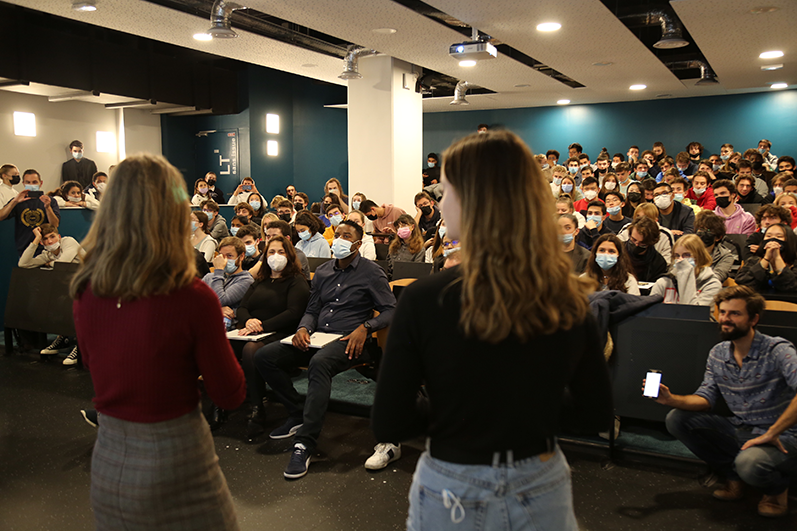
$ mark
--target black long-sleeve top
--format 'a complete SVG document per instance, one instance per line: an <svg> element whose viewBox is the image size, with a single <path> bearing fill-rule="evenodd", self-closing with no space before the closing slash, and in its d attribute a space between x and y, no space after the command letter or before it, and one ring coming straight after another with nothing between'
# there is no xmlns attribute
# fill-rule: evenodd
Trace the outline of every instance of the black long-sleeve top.
<svg viewBox="0 0 797 531"><path fill-rule="evenodd" d="M772 291L790 293L797 293L797 271L794 266L787 266L778 274L762 267L760 263L761 258L757 256L753 256L739 269L736 275L735 280L738 285L746 286L760 293L764 293Z"/></svg>
<svg viewBox="0 0 797 531"><path fill-rule="evenodd" d="M310 291L309 286L303 275L293 277L273 279L269 278L257 281L251 286L245 295L236 313L239 328L244 328L248 320L253 318L261 320L263 332L276 332L286 336L294 333L305 311L309 298Z"/></svg>
<svg viewBox="0 0 797 531"><path fill-rule="evenodd" d="M558 434L564 422L595 432L607 429L613 414L610 384L596 322L590 314L582 323L568 330L535 337L524 344L512 336L496 344L465 337L459 325L461 302L461 285L457 280L460 272L457 267L415 282L404 290L393 320L381 366L372 417L372 426L377 440L399 442L424 434L431 437L431 456L456 455L477 455L511 449L516 452L535 446ZM422 382L426 384L429 401L426 405L417 399ZM566 404L566 387L572 400Z"/></svg>
<svg viewBox="0 0 797 531"><path fill-rule="evenodd" d="M79 182L84 189L92 184L92 177L97 171L96 163L90 159L84 158L78 161L72 158L62 164L62 182L73 181Z"/></svg>

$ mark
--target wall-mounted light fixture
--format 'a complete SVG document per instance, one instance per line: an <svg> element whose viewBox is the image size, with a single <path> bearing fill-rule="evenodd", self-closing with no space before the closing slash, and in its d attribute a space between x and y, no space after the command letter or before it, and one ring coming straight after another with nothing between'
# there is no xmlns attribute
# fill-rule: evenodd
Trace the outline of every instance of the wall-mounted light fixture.
<svg viewBox="0 0 797 531"><path fill-rule="evenodd" d="M279 152L278 143L276 140L271 140L267 141L267 155L277 157Z"/></svg>
<svg viewBox="0 0 797 531"><path fill-rule="evenodd" d="M278 114L266 114L266 132L270 134L279 134L280 130L280 118Z"/></svg>
<svg viewBox="0 0 797 531"><path fill-rule="evenodd" d="M102 153L116 153L116 144L114 132L98 131L96 133L97 152Z"/></svg>
<svg viewBox="0 0 797 531"><path fill-rule="evenodd" d="M33 113L21 112L13 112L15 136L21 136L36 137L36 129L35 116Z"/></svg>

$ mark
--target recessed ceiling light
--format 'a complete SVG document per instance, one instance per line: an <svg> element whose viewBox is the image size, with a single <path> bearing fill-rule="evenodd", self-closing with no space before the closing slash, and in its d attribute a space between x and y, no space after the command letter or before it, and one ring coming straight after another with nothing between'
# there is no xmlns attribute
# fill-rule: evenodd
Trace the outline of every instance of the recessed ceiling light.
<svg viewBox="0 0 797 531"><path fill-rule="evenodd" d="M523 88L528 87L531 85L527 84L517 84L513 86L516 88Z"/></svg>
<svg viewBox="0 0 797 531"><path fill-rule="evenodd" d="M300 65L304 68L313 68L319 66L316 64L307 63Z"/></svg>
<svg viewBox="0 0 797 531"><path fill-rule="evenodd" d="M779 10L780 8L779 7L771 6L763 6L765 7L760 7L754 8L750 10L750 13L755 14L764 14L774 12Z"/></svg>
<svg viewBox="0 0 797 531"><path fill-rule="evenodd" d="M788 88L788 84L786 83L778 82L780 83L775 83L771 84L771 88L774 89L783 89Z"/></svg>
<svg viewBox="0 0 797 531"><path fill-rule="evenodd" d="M471 67L475 66L477 62L474 60L461 60L463 61L459 61L459 66L462 67Z"/></svg>
<svg viewBox="0 0 797 531"><path fill-rule="evenodd" d="M397 30L393 28L379 28L371 30L375 33L389 35L394 34L398 31Z"/></svg>
<svg viewBox="0 0 797 531"><path fill-rule="evenodd" d="M197 33L193 35L193 39L200 41L211 41L213 36L207 33Z"/></svg>
<svg viewBox="0 0 797 531"><path fill-rule="evenodd" d="M643 90L647 88L647 86L643 84L634 84L636 85L632 85L628 88L631 90Z"/></svg>
<svg viewBox="0 0 797 531"><path fill-rule="evenodd" d="M97 10L96 3L95 1L84 1L76 0L72 2L72 9L76 11L88 12L92 12Z"/></svg>
<svg viewBox="0 0 797 531"><path fill-rule="evenodd" d="M568 99L561 99L556 102L556 103L560 105L565 105L570 103L571 101Z"/></svg>
<svg viewBox="0 0 797 531"><path fill-rule="evenodd" d="M766 71L771 71L778 70L783 68L783 64L772 64L774 65L769 65L761 66L761 70Z"/></svg>
<svg viewBox="0 0 797 531"><path fill-rule="evenodd" d="M537 24L536 28L538 31L545 32L551 32L559 30L561 28L561 24L554 22L549 22L545 23Z"/></svg>
<svg viewBox="0 0 797 531"><path fill-rule="evenodd" d="M782 57L785 55L782 51L768 51L760 54L759 58L764 59L770 59Z"/></svg>
<svg viewBox="0 0 797 531"><path fill-rule="evenodd" d="M615 64L612 62L607 61L605 62L596 62L591 65L595 66L599 66L600 67L605 66L609 66Z"/></svg>

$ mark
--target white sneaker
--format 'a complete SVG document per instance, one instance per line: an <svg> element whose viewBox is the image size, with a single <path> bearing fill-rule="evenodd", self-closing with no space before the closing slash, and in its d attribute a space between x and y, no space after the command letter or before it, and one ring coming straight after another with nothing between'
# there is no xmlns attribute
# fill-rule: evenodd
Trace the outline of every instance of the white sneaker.
<svg viewBox="0 0 797 531"><path fill-rule="evenodd" d="M58 336L49 346L41 350L39 354L46 355L51 355L58 354L62 352L68 352L71 348L70 342L68 336Z"/></svg>
<svg viewBox="0 0 797 531"><path fill-rule="evenodd" d="M390 463L400 458L401 456L401 446L390 443L379 443L374 448L375 451L373 455L367 459L364 465L366 469L373 470L377 470L385 468Z"/></svg>
<svg viewBox="0 0 797 531"><path fill-rule="evenodd" d="M78 361L78 347L76 344L67 357L63 360L62 364L67 366L76 365Z"/></svg>

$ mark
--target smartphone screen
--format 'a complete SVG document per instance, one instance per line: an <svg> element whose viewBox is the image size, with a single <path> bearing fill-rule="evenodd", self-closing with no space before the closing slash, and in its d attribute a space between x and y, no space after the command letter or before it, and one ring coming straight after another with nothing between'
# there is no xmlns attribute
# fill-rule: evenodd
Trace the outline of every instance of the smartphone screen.
<svg viewBox="0 0 797 531"><path fill-rule="evenodd" d="M643 394L644 396L652 398L657 398L659 394L659 385L661 381L661 373L655 372L648 372L646 376L646 382Z"/></svg>

